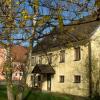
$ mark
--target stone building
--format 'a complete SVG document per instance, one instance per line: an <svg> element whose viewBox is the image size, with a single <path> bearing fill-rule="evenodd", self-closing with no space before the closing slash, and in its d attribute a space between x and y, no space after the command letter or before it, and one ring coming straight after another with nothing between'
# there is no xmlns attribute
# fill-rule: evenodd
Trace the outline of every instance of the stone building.
<svg viewBox="0 0 100 100"><path fill-rule="evenodd" d="M33 48L32 65L31 72L32 72L29 76L27 82L28 85L31 86L38 88L39 88L44 91L58 92L63 93L74 95L85 96L87 96L94 92L94 91L99 92L100 92L100 45L100 21L95 18L88 17L84 20L81 20L81 23L77 25L78 24L75 24L77 21L73 23L75 25L73 26L69 25L63 27L63 31L59 31L61 30L59 28L55 28L49 35L45 37Z"/></svg>

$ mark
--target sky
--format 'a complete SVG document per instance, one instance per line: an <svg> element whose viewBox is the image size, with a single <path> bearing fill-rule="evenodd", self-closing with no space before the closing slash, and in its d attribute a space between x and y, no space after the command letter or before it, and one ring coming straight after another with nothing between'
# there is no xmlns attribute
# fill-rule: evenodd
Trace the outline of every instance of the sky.
<svg viewBox="0 0 100 100"><path fill-rule="evenodd" d="M74 4L75 5L70 5L69 7L69 3L64 2L67 0L48 0L50 1L46 0L41 0L39 1L46 3L43 1L47 1L48 5L51 5L53 7L60 6L65 9L66 8L69 10L67 11L62 11L61 15L63 16L64 20L63 19L64 24L69 24L71 21L68 19L76 19L76 20L83 17L83 16L87 16L90 12L91 13L90 11L88 14L88 12L85 8L83 12L78 13L78 15L77 15L74 13L73 12L78 10L78 7ZM25 1L19 5L19 0L14 0L16 1L16 2L14 6L15 6L16 10L16 12L19 12L19 14L17 14L17 17L15 23L16 21L16 27L19 27L19 22L22 21L23 23L22 15L22 11L25 10L28 12L28 15L33 16L34 14L33 8L32 4L34 3L28 3L31 2L35 1L33 0L20 0L21 1ZM13 32L17 34L15 35L14 33L13 36L15 38L21 38L23 37L23 33L29 34L29 37L32 31L33 27L31 27L32 25L32 20L28 20L25 25L26 25L24 29L23 28L19 28L15 31ZM50 15L51 12L50 11L47 7L40 6L39 9L40 16L41 15ZM89 0L88 7L90 9L92 9L93 4L94 6L94 1L96 0ZM47 27L43 32L44 34L49 32L51 31L51 27ZM0 34L2 33L2 29L3 23L2 25L0 21ZM87 1L85 0L79 0L81 5L84 4L84 1ZM52 24L57 24L57 21L53 20L52 19ZM26 45L27 47L28 43L29 42L23 42L22 45ZM53 12L52 10L53 15L56 14L56 11ZM29 33L28 33L24 30L27 30L31 32ZM56 2L61 1L63 2L58 3ZM13 42L16 43L16 41ZM82 10L82 7L81 8Z"/></svg>

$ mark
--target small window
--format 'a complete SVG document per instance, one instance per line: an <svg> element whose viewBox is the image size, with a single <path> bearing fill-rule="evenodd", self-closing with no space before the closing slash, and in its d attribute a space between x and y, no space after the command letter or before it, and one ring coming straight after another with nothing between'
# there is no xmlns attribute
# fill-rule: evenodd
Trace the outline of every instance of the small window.
<svg viewBox="0 0 100 100"><path fill-rule="evenodd" d="M24 73L20 72L20 76L23 76L23 74Z"/></svg>
<svg viewBox="0 0 100 100"><path fill-rule="evenodd" d="M32 58L32 65L35 65L36 63L36 57L34 55Z"/></svg>
<svg viewBox="0 0 100 100"><path fill-rule="evenodd" d="M42 56L39 56L39 64L42 64Z"/></svg>
<svg viewBox="0 0 100 100"><path fill-rule="evenodd" d="M80 47L74 48L75 50L75 61L77 61L81 59Z"/></svg>
<svg viewBox="0 0 100 100"><path fill-rule="evenodd" d="M17 73L15 73L15 76L17 76Z"/></svg>
<svg viewBox="0 0 100 100"><path fill-rule="evenodd" d="M61 50L60 53L60 63L66 62L65 61L65 50Z"/></svg>
<svg viewBox="0 0 100 100"><path fill-rule="evenodd" d="M62 74L60 77L60 83L64 83L64 76Z"/></svg>
<svg viewBox="0 0 100 100"><path fill-rule="evenodd" d="M74 82L76 83L80 83L81 81L81 76L79 75L75 75L74 78Z"/></svg>
<svg viewBox="0 0 100 100"><path fill-rule="evenodd" d="M33 80L33 75L31 75L31 80Z"/></svg>
<svg viewBox="0 0 100 100"><path fill-rule="evenodd" d="M52 62L52 53L48 54L48 63L51 64Z"/></svg>
<svg viewBox="0 0 100 100"><path fill-rule="evenodd" d="M38 79L38 81L41 81L41 76L39 74Z"/></svg>

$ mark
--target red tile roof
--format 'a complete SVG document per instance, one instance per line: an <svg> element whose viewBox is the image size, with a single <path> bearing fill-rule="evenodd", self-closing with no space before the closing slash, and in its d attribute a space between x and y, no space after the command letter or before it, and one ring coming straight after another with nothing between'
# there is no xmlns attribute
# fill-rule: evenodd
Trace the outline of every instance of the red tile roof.
<svg viewBox="0 0 100 100"><path fill-rule="evenodd" d="M13 47L12 45L11 52L13 60L13 61L20 62L25 62L26 60L28 51L27 48L26 48L22 46L18 46L14 45Z"/></svg>

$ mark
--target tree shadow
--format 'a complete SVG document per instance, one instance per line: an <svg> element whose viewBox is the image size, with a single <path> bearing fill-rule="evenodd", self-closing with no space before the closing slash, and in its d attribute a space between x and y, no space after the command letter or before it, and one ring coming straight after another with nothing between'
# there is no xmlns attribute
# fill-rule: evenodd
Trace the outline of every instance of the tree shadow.
<svg viewBox="0 0 100 100"><path fill-rule="evenodd" d="M22 99L24 100L28 100L28 99L32 92L32 89L30 89L26 96Z"/></svg>

